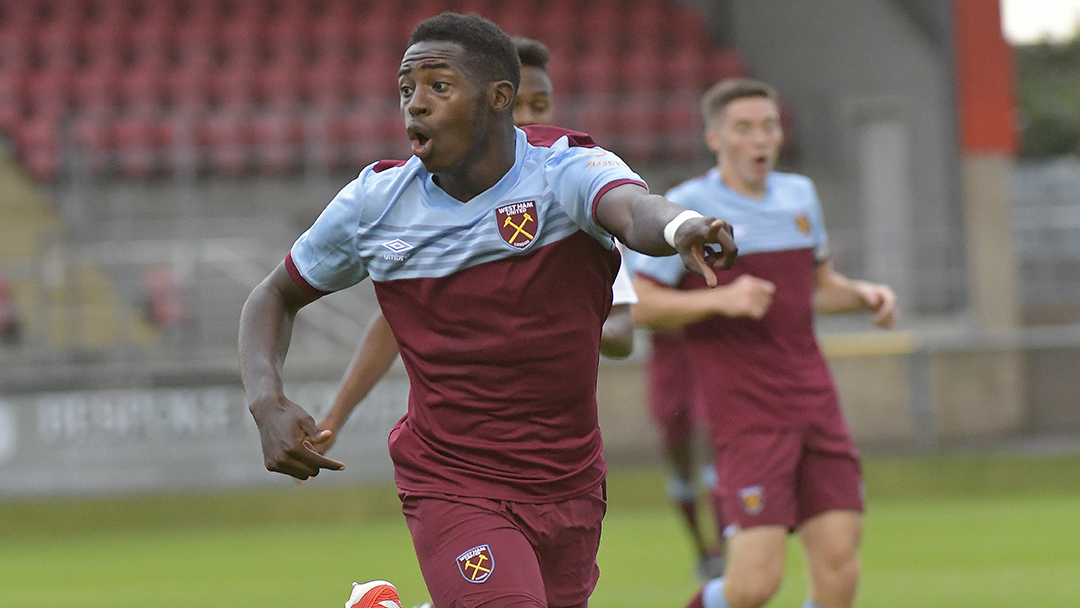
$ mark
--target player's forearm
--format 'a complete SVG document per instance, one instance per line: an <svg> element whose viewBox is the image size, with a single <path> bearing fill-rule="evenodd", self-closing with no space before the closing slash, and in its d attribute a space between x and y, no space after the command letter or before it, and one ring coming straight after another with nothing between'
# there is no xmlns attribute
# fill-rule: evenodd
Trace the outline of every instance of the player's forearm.
<svg viewBox="0 0 1080 608"><path fill-rule="evenodd" d="M255 288L249 296L242 310L240 321L238 347L242 381L251 407L257 408L259 404L265 403L282 394L281 370L288 348L295 312L289 311L280 297L275 297L274 291L264 282Z"/></svg>
<svg viewBox="0 0 1080 608"><path fill-rule="evenodd" d="M830 315L864 311L868 309L865 301L861 296L857 288L858 282L848 278L836 272L825 270L819 276L813 295L813 308L816 313Z"/></svg>
<svg viewBox="0 0 1080 608"><path fill-rule="evenodd" d="M631 309L634 323L656 330L675 330L706 319L717 314L716 307L716 299L710 290L676 290L653 285L644 286L649 281L640 280L635 282L635 288L638 294L638 303Z"/></svg>
<svg viewBox="0 0 1080 608"><path fill-rule="evenodd" d="M324 420L329 424L332 430L339 430L353 410L369 393L375 385L389 370L398 354L397 344L389 325L380 313L370 323L361 344L356 351L343 378L330 410Z"/></svg>

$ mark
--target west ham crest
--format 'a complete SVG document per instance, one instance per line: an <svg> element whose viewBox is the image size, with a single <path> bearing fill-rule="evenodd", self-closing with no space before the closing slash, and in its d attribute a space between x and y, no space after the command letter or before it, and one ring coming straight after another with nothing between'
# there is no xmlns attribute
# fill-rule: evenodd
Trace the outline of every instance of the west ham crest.
<svg viewBox="0 0 1080 608"><path fill-rule="evenodd" d="M756 485L740 489L739 494L743 509L748 515L756 515L762 512L765 506L765 499L763 486Z"/></svg>
<svg viewBox="0 0 1080 608"><path fill-rule="evenodd" d="M798 229L804 234L809 234L811 227L810 221L807 215L800 213L795 218L795 222Z"/></svg>
<svg viewBox="0 0 1080 608"><path fill-rule="evenodd" d="M492 572L494 567L492 554L489 546L485 544L473 548L469 550L457 557L457 564L462 575L467 581L474 583L481 583L488 579Z"/></svg>
<svg viewBox="0 0 1080 608"><path fill-rule="evenodd" d="M495 217L500 235L506 243L518 249L524 249L534 240L537 233L538 223L535 201L527 201L506 205L496 209Z"/></svg>

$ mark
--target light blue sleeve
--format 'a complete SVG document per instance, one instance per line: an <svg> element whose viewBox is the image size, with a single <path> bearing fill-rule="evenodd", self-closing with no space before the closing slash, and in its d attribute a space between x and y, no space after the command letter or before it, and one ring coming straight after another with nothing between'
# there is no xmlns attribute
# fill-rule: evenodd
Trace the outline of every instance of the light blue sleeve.
<svg viewBox="0 0 1080 608"><path fill-rule="evenodd" d="M342 189L329 204L310 228L301 235L291 248L290 253L293 262L301 276L314 288L327 292L338 291L356 284L368 276L366 267L358 254L357 241L357 231L362 205L363 180L370 171L369 167L356 179Z"/></svg>
<svg viewBox="0 0 1080 608"><path fill-rule="evenodd" d="M598 147L571 146L568 139L563 137L554 144L545 165L546 178L557 200L566 212L580 228L606 244L614 246L611 234L595 221L594 206L599 196L615 185L628 182L633 182L647 188L644 180L628 167L624 161L613 153Z"/></svg>
<svg viewBox="0 0 1080 608"><path fill-rule="evenodd" d="M670 287L674 287L678 285L687 271L679 255L673 255L658 257L649 256L632 250L626 250L626 265L632 276L637 274L641 274Z"/></svg>

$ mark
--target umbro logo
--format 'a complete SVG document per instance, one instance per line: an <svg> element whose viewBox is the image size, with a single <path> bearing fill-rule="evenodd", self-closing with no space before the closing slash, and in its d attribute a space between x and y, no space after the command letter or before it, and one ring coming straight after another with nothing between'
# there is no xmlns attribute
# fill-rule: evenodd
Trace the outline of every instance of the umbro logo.
<svg viewBox="0 0 1080 608"><path fill-rule="evenodd" d="M413 246L400 239L394 239L394 240L383 243L382 246L395 253L402 253L413 248Z"/></svg>
<svg viewBox="0 0 1080 608"><path fill-rule="evenodd" d="M402 261L405 259L403 254L414 247L401 239L395 239L382 244L383 247L389 250L389 253L384 253L382 258L392 261Z"/></svg>

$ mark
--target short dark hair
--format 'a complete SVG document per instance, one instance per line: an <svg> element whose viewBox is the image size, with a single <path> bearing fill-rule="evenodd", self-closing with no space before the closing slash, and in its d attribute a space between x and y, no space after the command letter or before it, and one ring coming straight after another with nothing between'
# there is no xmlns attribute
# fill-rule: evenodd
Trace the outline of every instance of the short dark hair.
<svg viewBox="0 0 1080 608"><path fill-rule="evenodd" d="M777 91L769 85L756 79L745 77L736 77L725 79L714 85L702 96L701 109L706 126L733 101L744 98L764 98L777 101Z"/></svg>
<svg viewBox="0 0 1080 608"><path fill-rule="evenodd" d="M445 12L420 22L413 30L408 42L408 46L427 41L445 41L460 44L466 52L466 68L472 72L472 76L482 79L487 83L505 80L511 82L516 92L520 85L520 63L512 39L494 23L475 14L466 15L450 12Z"/></svg>
<svg viewBox="0 0 1080 608"><path fill-rule="evenodd" d="M529 38L521 37L514 37L512 40L517 50L518 56L522 67L530 67L542 70L547 72L547 64L550 60L551 56L549 50L543 43Z"/></svg>

